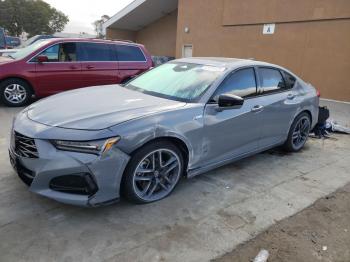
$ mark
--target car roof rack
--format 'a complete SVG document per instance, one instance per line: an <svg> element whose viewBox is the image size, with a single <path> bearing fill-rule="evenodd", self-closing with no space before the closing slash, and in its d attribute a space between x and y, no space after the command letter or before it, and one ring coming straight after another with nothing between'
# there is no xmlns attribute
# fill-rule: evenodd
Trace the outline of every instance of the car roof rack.
<svg viewBox="0 0 350 262"><path fill-rule="evenodd" d="M116 41L125 42L132 43L136 43L132 41L131 40L119 39L107 39L105 40Z"/></svg>

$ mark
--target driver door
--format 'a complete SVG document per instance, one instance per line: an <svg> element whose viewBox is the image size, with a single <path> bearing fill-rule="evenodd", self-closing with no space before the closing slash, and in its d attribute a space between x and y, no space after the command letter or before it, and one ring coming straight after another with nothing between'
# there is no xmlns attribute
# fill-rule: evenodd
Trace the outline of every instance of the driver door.
<svg viewBox="0 0 350 262"><path fill-rule="evenodd" d="M259 116L263 108L260 107L261 98L257 97L257 83L255 75L255 69L252 67L237 70L230 74L217 89L210 102L206 105L204 115L204 154L203 162L207 164L216 163L236 158L257 150L261 133L261 121ZM222 94L233 94L241 97L245 100L242 106L231 108L219 108L218 103L218 97Z"/></svg>
<svg viewBox="0 0 350 262"><path fill-rule="evenodd" d="M36 73L35 82L36 89L41 96L51 95L59 92L81 87L83 88L81 72L81 63L77 61L76 50L76 43L61 43L49 47L38 55L46 55L49 61L40 63L34 57L31 62L35 62Z"/></svg>

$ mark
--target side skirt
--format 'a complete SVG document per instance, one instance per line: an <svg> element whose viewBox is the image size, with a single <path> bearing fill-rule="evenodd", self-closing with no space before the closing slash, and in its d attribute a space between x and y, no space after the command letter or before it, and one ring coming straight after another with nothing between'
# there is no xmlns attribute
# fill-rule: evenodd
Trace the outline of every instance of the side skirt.
<svg viewBox="0 0 350 262"><path fill-rule="evenodd" d="M251 156L279 146L283 145L284 141L279 143L252 151L241 155L235 156L213 164L188 170L187 173L187 178L191 178L209 171L225 165L242 159Z"/></svg>

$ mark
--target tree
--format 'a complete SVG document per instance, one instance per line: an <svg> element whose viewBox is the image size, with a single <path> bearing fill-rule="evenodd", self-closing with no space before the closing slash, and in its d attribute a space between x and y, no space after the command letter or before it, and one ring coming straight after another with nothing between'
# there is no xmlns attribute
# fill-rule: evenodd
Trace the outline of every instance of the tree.
<svg viewBox="0 0 350 262"><path fill-rule="evenodd" d="M104 23L111 18L107 15L104 15L100 18L102 19L97 20L94 22L93 23L94 29L96 33L98 38L104 38L105 36L105 35L103 31L103 23Z"/></svg>
<svg viewBox="0 0 350 262"><path fill-rule="evenodd" d="M0 26L5 28L9 33L10 35L19 36L21 33L26 32L31 36L39 34L51 34L62 31L69 20L67 16L42 0L2 0L0 3Z"/></svg>

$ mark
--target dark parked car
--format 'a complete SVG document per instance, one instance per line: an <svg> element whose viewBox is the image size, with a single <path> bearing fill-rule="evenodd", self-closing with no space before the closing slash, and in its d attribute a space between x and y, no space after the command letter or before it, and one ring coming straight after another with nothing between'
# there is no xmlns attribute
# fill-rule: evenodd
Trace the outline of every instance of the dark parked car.
<svg viewBox="0 0 350 262"><path fill-rule="evenodd" d="M7 36L5 37L6 41L7 48L12 49L20 46L21 44L21 39L19 37Z"/></svg>
<svg viewBox="0 0 350 262"><path fill-rule="evenodd" d="M149 54L143 45L128 42L104 40L78 39L61 39L55 39L41 40L6 57L0 57L0 98L7 106L22 106L28 103L32 96L39 97L45 97L63 91L90 86L114 84L126 82L135 76L151 68L153 63Z"/></svg>
<svg viewBox="0 0 350 262"><path fill-rule="evenodd" d="M4 29L0 27L0 49L5 49L6 47L6 42Z"/></svg>

